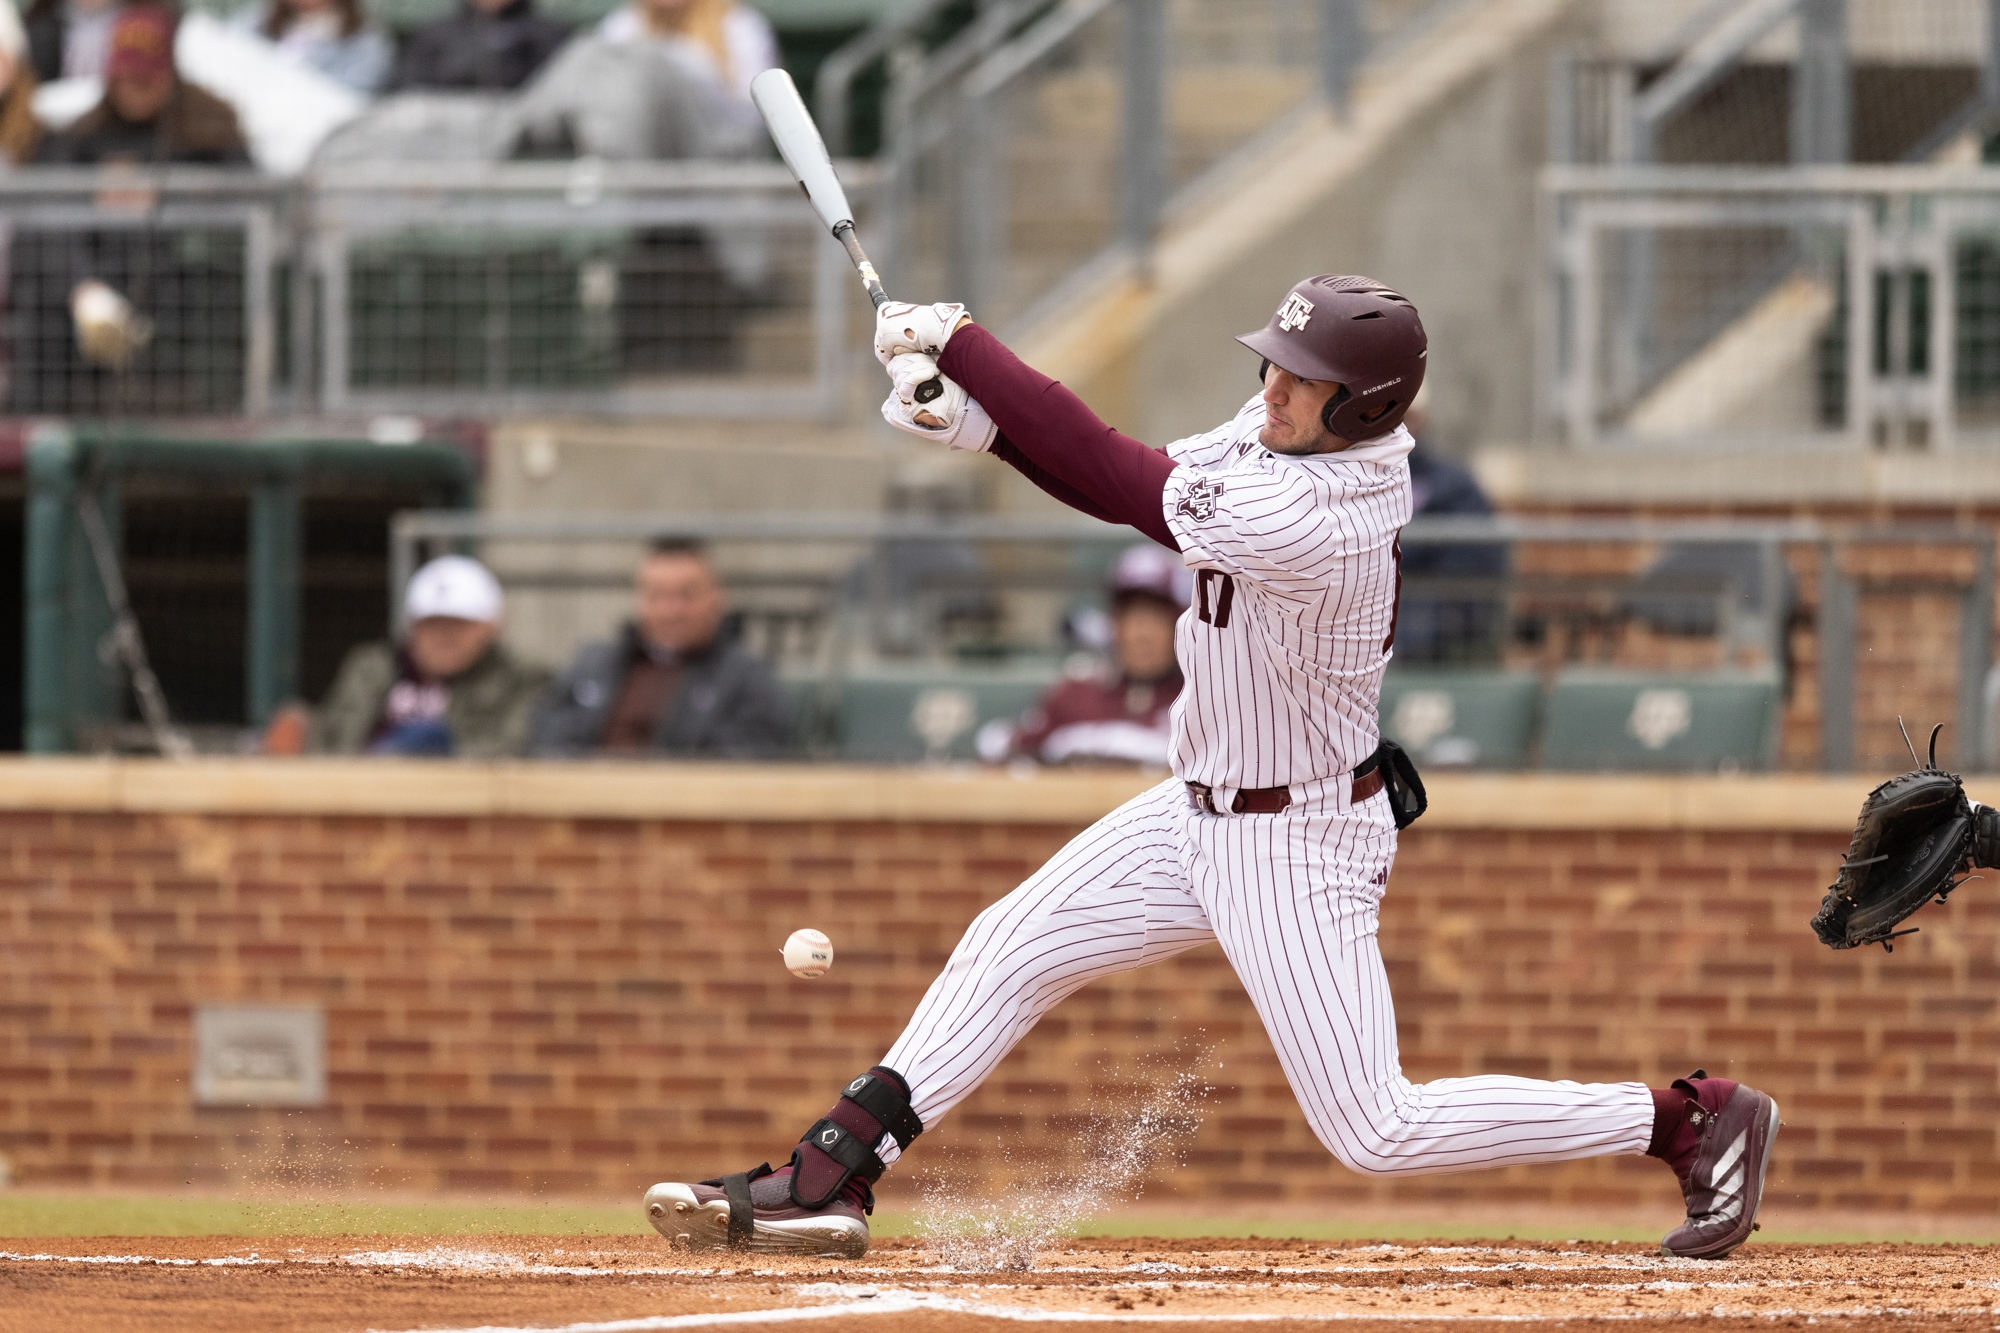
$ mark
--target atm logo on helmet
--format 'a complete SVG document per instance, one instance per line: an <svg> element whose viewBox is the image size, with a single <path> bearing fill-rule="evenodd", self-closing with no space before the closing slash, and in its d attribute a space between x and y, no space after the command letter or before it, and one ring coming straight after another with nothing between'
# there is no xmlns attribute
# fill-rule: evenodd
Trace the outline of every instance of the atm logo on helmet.
<svg viewBox="0 0 2000 1333"><path fill-rule="evenodd" d="M1315 305L1298 293L1293 291L1287 298L1278 313L1279 329L1287 332L1303 328L1309 323Z"/></svg>

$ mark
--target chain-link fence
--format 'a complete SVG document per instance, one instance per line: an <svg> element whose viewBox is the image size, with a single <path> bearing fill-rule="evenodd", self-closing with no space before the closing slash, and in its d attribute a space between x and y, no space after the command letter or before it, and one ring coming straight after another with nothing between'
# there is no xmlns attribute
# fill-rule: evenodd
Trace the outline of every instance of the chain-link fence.
<svg viewBox="0 0 2000 1333"><path fill-rule="evenodd" d="M1578 444L1635 439L1702 441L1813 439L1938 447L1991 442L2000 430L2000 170L1967 168L1858 167L1748 173L1679 168L1552 168L1544 179L1547 252L1540 403L1546 428Z"/></svg>
<svg viewBox="0 0 2000 1333"><path fill-rule="evenodd" d="M1659 5L1653 23L1626 21L1627 39L1569 53L1556 67L1556 160L1575 163L1653 162L1662 164L1771 165L1796 161L1898 162L1931 160L1963 134L1988 132L1996 91L1993 54L1996 35L1992 0L1690 0ZM1801 48L1816 25L1823 28L1836 53L1831 89L1814 88L1811 68L1801 75ZM1830 92L1830 104L1802 105Z"/></svg>
<svg viewBox="0 0 2000 1333"><path fill-rule="evenodd" d="M4 400L8 414L119 416L258 414L268 409L279 338L274 289L294 212L282 187L246 174L198 169L105 171L48 168L0 175L0 249L5 249Z"/></svg>
<svg viewBox="0 0 2000 1333"><path fill-rule="evenodd" d="M779 417L829 414L840 397L853 282L847 263L779 164L611 164L583 161L482 166L384 164L328 170L291 186L217 169L18 170L0 181L0 237L5 260L5 401L10 414L102 417L259 416L274 410L440 414L538 410ZM866 199L869 171L847 168L856 195Z"/></svg>

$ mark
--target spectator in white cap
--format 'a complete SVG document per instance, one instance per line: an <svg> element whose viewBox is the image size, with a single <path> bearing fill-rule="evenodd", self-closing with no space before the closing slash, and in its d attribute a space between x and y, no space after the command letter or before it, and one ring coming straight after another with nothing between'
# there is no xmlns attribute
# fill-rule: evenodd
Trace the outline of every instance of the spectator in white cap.
<svg viewBox="0 0 2000 1333"><path fill-rule="evenodd" d="M1169 715L1184 683L1175 652L1176 623L1189 601L1193 575L1173 553L1149 542L1122 551L1111 573L1111 661L1074 672L1051 689L1018 723L991 723L980 732L978 749L988 761L1025 758L1048 764L1117 763L1167 767L1171 737Z"/></svg>
<svg viewBox="0 0 2000 1333"><path fill-rule="evenodd" d="M424 565L411 579L404 597L400 643L368 643L351 650L311 723L307 748L320 753L454 756L484 760L523 753L533 710L548 675L519 662L498 642L503 620L503 596L497 580L481 563L463 556L443 556Z"/></svg>

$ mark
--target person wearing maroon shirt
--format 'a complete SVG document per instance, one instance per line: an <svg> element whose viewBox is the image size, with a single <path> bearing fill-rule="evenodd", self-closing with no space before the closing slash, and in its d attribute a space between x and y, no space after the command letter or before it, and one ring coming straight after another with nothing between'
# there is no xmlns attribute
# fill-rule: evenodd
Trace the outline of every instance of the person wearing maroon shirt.
<svg viewBox="0 0 2000 1333"><path fill-rule="evenodd" d="M1164 548L1148 543L1125 549L1114 566L1110 588L1113 604L1111 631L1112 661L1085 673L1073 674L1056 685L1017 723L998 722L980 734L981 756L993 760L1024 757L1046 763L1135 763L1165 769L1171 740L1169 713L1184 683L1174 652L1175 624L1187 605L1192 580L1183 564Z"/></svg>
<svg viewBox="0 0 2000 1333"><path fill-rule="evenodd" d="M532 724L528 749L536 757L573 758L591 754L632 758L665 756L767 760L791 751L793 736L789 707L774 673L729 632L727 595L702 546L693 542L664 538L651 546L635 577L636 616L615 638L587 645L550 688Z"/></svg>

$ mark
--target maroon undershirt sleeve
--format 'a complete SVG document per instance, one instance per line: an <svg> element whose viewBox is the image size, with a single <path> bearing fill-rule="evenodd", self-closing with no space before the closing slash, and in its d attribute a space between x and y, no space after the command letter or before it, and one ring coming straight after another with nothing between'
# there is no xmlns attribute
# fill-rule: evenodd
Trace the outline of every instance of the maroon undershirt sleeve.
<svg viewBox="0 0 2000 1333"><path fill-rule="evenodd" d="M1165 521L1161 499L1167 477L1176 465L1168 456L1112 429L1060 383L1028 367L985 329L973 323L954 332L939 359L940 368L984 406L1019 459L994 449L1048 493L1093 516L1130 525L1152 539L1177 551L1179 547Z"/></svg>
<svg viewBox="0 0 2000 1333"><path fill-rule="evenodd" d="M1047 494L1067 505L1100 520L1114 523L1121 522L1080 492L1033 462L1003 434L997 436L988 452L1006 462Z"/></svg>

